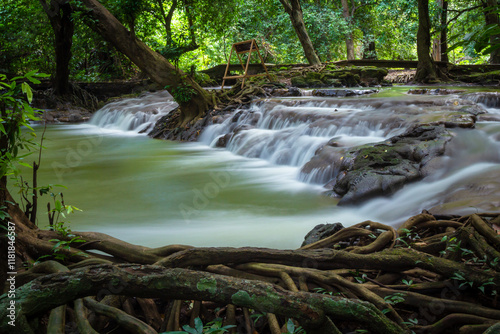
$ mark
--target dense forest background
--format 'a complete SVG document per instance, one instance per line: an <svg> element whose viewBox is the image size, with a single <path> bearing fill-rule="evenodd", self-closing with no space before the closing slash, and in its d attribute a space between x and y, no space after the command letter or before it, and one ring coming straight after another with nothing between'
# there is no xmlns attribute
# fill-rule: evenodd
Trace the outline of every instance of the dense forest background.
<svg viewBox="0 0 500 334"><path fill-rule="evenodd" d="M279 0L101 0L102 4L108 9L137 37L186 72L201 70L226 62L232 43L255 37L263 51L266 62L283 64L290 63L307 63L303 50L286 9L286 5L299 1ZM23 0L4 0L0 9L0 73L17 74L35 70L54 74L56 70L56 40L54 32L62 29L65 34L72 34L72 44L64 46L71 51L69 68L71 81L95 81L137 78L140 72L135 65L91 28L93 20L78 9L85 7L80 1L48 0L33 1ZM403 60L417 60L417 32L419 23L417 0L315 0L300 2L304 23L316 53L322 62L356 58L369 58ZM457 0L429 0L429 9L434 60L447 60L456 64L470 64L487 63L497 50L490 48L498 33L498 0L461 1Z"/></svg>

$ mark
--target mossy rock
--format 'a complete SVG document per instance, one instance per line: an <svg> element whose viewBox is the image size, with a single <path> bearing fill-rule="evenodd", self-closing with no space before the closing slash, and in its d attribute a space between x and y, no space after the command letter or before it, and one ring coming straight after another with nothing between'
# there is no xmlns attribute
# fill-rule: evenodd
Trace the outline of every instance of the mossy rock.
<svg viewBox="0 0 500 334"><path fill-rule="evenodd" d="M319 80L321 81L323 75L321 73L315 72L307 72L305 76L306 81Z"/></svg>
<svg viewBox="0 0 500 334"><path fill-rule="evenodd" d="M324 82L325 86L332 87L342 87L342 83L341 80L338 79L325 77L323 80L323 84Z"/></svg>
<svg viewBox="0 0 500 334"><path fill-rule="evenodd" d="M291 78L291 83L293 86L300 87L307 87L307 84L305 78L302 76L295 76Z"/></svg>
<svg viewBox="0 0 500 334"><path fill-rule="evenodd" d="M343 84L344 85L348 87L354 87L359 85L360 81L360 76L357 74L355 74L348 72L341 74L338 78Z"/></svg>
<svg viewBox="0 0 500 334"><path fill-rule="evenodd" d="M490 83L494 83L496 84L500 82L500 70L496 70L498 71L492 71L484 73L475 73L468 75L466 75L458 76L457 79L464 82L475 83L484 83L482 84Z"/></svg>
<svg viewBox="0 0 500 334"><path fill-rule="evenodd" d="M275 73L269 73L270 79L265 75L247 78L246 81L260 85L270 82L278 82L278 79Z"/></svg>
<svg viewBox="0 0 500 334"><path fill-rule="evenodd" d="M377 79L378 82L381 82L388 73L388 71L386 68L370 67L362 67L360 73L361 78L372 78Z"/></svg>
<svg viewBox="0 0 500 334"><path fill-rule="evenodd" d="M308 87L316 88L314 87L324 87L325 85L326 84L322 81L318 79L317 79L306 80Z"/></svg>

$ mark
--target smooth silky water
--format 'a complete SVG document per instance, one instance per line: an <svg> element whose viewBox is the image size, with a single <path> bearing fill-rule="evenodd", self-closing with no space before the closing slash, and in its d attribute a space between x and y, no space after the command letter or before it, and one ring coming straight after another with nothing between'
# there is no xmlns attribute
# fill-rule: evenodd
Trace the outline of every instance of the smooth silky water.
<svg viewBox="0 0 500 334"><path fill-rule="evenodd" d="M206 128L198 143L183 143L150 139L144 134L156 120L176 106L165 91L114 103L97 112L88 124L66 125L49 125L46 130L38 184L63 184L67 189L55 187L55 191L63 191L65 202L83 210L67 217L74 231L94 231L106 233L129 242L153 247L170 244L188 244L196 246L257 246L279 248L297 248L308 231L318 224L340 222L347 226L369 219L394 224L422 210L442 204L442 198L448 196L453 209L463 212L479 210L469 203L452 204L461 199L457 193L470 186L470 182L490 184L500 172L500 123L494 121L480 122L475 130L456 130L456 138L447 153L447 164L433 176L405 187L389 198L377 198L355 207L336 207L337 199L325 196L323 185L336 172L332 169L305 172L301 169L312 157L317 149L333 138L339 143L340 149L371 142L378 142L402 133L410 126L418 113L418 106L396 107L400 101L434 98L425 96L419 97L404 95L408 87L382 90L378 95L341 99L308 97L259 101L235 122L232 116L222 123ZM240 130L225 148L214 148L218 138L239 126ZM40 209L38 225L43 228L47 226L46 210ZM45 207L50 198L46 195L41 197L39 206ZM494 210L499 206L493 200L485 209ZM499 109L489 108L489 112L500 117ZM39 138L44 127L36 126ZM385 103L375 102L382 98L387 99Z"/></svg>

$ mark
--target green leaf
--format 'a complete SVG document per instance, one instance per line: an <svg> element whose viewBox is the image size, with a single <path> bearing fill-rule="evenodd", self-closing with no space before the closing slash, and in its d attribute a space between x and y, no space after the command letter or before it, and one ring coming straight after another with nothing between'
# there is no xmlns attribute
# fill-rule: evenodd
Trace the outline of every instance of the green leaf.
<svg viewBox="0 0 500 334"><path fill-rule="evenodd" d="M287 324L287 331L290 333L294 333L295 329L295 326L291 318L289 318Z"/></svg>
<svg viewBox="0 0 500 334"><path fill-rule="evenodd" d="M202 332L203 334L203 323L202 321L198 316L195 320L194 318L194 323L196 331L201 334Z"/></svg>
<svg viewBox="0 0 500 334"><path fill-rule="evenodd" d="M22 85L22 91L27 97L29 103L31 103L33 99L33 93L31 87L25 82L23 82Z"/></svg>
<svg viewBox="0 0 500 334"><path fill-rule="evenodd" d="M186 332L190 334L200 334L203 332L199 332L187 325L185 325L182 327L185 331Z"/></svg>
<svg viewBox="0 0 500 334"><path fill-rule="evenodd" d="M32 169L32 166L27 163L19 161L18 164L25 167Z"/></svg>

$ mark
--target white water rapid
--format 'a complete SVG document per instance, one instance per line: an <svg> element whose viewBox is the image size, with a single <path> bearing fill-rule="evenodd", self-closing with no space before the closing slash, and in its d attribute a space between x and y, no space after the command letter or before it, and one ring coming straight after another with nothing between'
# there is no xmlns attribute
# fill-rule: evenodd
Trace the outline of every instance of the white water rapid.
<svg viewBox="0 0 500 334"><path fill-rule="evenodd" d="M130 131L140 133L146 133L150 131L159 118L178 106L170 94L166 91L160 91L152 93L146 93L141 95L136 98L125 99L110 103L105 106L96 112L90 120L90 124L107 129L122 131Z"/></svg>
<svg viewBox="0 0 500 334"><path fill-rule="evenodd" d="M157 119L176 106L167 92L149 93L137 98L120 100L104 107L88 124L50 126L47 131L39 177L39 184L64 184L68 189L62 189L66 203L76 206L84 211L70 216L71 228L76 231L99 231L133 243L154 246L170 244L188 244L196 246L256 246L280 248L298 248L304 235L317 224L340 222L347 226L369 219L385 223L398 223L426 208L439 213L457 213L500 210L500 109L490 96L487 101L478 96L468 98L482 105L488 113L479 115L475 129L453 129L454 139L448 144L440 166L428 177L407 185L389 197L379 197L351 207L336 207L338 199L326 196L324 187L337 172L336 167L346 150L355 146L383 141L403 133L415 123L445 118L441 106L455 104L456 96L436 97L407 95L395 87L371 96L344 98L323 98L309 97L270 99L255 102L248 110L238 110L231 115L219 116L220 122L205 129L198 143L184 143L154 140L138 133L148 131ZM330 161L311 161L317 150L327 143L333 152Z"/></svg>

